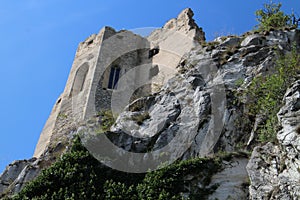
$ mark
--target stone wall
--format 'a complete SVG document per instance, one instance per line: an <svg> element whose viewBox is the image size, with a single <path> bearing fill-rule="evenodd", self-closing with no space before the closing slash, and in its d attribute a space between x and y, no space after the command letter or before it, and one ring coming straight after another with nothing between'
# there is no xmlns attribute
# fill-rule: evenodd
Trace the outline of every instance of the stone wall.
<svg viewBox="0 0 300 200"><path fill-rule="evenodd" d="M82 120L84 115L85 109L85 105L87 101L87 96L92 80L94 69L98 59L99 53L100 44L106 39L113 35L115 32L112 28L104 27L99 33L98 35L93 35L87 38L85 42L80 43L76 53L75 57L64 91L60 96L57 101L43 129L41 134L33 156L36 157L40 157L45 151L47 147L56 145L51 143L56 143L60 140L56 139L61 136L63 140L68 133L64 132L61 132L62 130L61 126L66 126L62 129L69 129L75 124ZM70 123L66 123L67 119Z"/></svg>

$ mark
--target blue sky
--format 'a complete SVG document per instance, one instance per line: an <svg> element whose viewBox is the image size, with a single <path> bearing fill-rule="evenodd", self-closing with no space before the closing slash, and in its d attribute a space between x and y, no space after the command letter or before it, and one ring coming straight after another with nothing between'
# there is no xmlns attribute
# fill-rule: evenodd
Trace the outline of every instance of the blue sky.
<svg viewBox="0 0 300 200"><path fill-rule="evenodd" d="M162 27L167 20L175 17L185 8L189 7L194 10L196 22L206 33L207 40L212 40L216 35L240 34L253 28L256 24L254 11L262 7L263 3L269 1L257 0L246 1L242 0L181 0L177 1L163 0L142 1L134 0L112 0L108 1L90 0L81 1L61 0L42 1L38 0L0 0L0 24L1 28L0 35L0 66L1 72L0 85L2 90L0 98L0 125L1 129L0 152L0 174L6 165L14 160L31 158L41 131L57 98L63 90L72 64L77 45L91 34L96 33L104 26L111 26L118 30L123 29L132 29L146 27ZM285 0L283 4L283 10L290 14L292 8L300 14L300 5L298 0Z"/></svg>

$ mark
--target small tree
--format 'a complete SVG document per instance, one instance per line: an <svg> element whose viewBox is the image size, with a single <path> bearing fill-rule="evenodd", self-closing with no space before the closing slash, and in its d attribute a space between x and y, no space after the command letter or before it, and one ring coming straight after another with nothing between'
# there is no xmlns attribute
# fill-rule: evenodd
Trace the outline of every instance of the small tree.
<svg viewBox="0 0 300 200"><path fill-rule="evenodd" d="M292 23L291 16L287 15L282 11L280 10L282 5L281 3L276 4L271 1L269 4L264 4L264 8L256 11L255 14L257 18L258 23L259 21L258 28L260 30L269 30L270 28L279 29L277 28L282 28L288 26L288 27L292 26Z"/></svg>

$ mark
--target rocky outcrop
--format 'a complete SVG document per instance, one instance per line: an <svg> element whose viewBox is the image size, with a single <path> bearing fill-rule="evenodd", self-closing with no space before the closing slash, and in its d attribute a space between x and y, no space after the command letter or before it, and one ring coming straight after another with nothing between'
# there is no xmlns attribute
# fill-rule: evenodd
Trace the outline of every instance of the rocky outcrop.
<svg viewBox="0 0 300 200"><path fill-rule="evenodd" d="M114 144L129 152L146 152L157 151L157 155L162 154L164 147L172 142L169 153L171 160L177 158L184 159L197 156L212 156L219 151L233 152L237 150L239 142L246 141L252 141L256 133L257 125L253 122L252 131L246 132L241 128L244 124L241 120L244 110L243 106L235 103L236 98L235 93L246 88L254 77L269 74L275 71L274 59L276 55L273 48L282 48L284 53L292 50L287 41L298 41L298 31L274 31L267 35L259 34L237 37L231 37L224 40L218 38L214 44L209 44L205 47L198 46L195 50L191 51L178 67L178 73L165 84L159 92L151 96L138 99L129 105L118 117L115 124L107 135ZM276 199L287 199L288 190L296 197L298 188L296 181L299 176L293 176L294 184L287 184L292 172L297 173L297 166L296 162L298 151L290 149L285 151L293 156L287 164L282 164L282 157L277 157L282 151L279 146L269 144L262 147L255 147L248 168L251 183L250 192L252 199L268 199L273 194ZM219 182L219 187L210 198L231 199L246 199L248 194L247 184L249 184L246 168L247 160L243 159L233 163L215 176L212 182ZM286 145L291 148L292 143L296 149L297 140L295 134L291 134L291 130L295 130L299 114L295 111L300 106L294 95L299 95L297 91L298 86L293 86L290 92L285 97L289 107L283 107L280 113L285 113L280 119L284 129L279 133L278 140L289 141ZM126 157L133 165L131 169L147 159L143 157L136 162L134 156ZM283 173L281 182L275 178L279 173ZM276 193L281 190L280 186L284 192ZM290 124L294 124L291 129ZM284 169L288 166L288 170Z"/></svg>
<svg viewBox="0 0 300 200"><path fill-rule="evenodd" d="M24 186L29 182L36 178L40 174L43 169L47 168L57 160L57 157L61 155L64 151L68 150L68 146L63 146L60 141L56 146L52 148L48 148L46 152L39 158L34 157L30 159L18 160L14 161L8 165L4 171L0 175L0 198L6 196L10 196L17 193L21 191Z"/></svg>
<svg viewBox="0 0 300 200"><path fill-rule="evenodd" d="M278 133L277 136L279 144L275 145L270 143L260 147L256 147L253 152L247 167L251 182L250 191L250 195L251 199L274 199L295 200L300 198L300 186L299 182L300 178L300 161L299 157L300 153L300 132L299 134L300 108L299 104L300 100L300 81L296 81L286 93L284 99L284 105L278 114L279 122L282 128Z"/></svg>
<svg viewBox="0 0 300 200"><path fill-rule="evenodd" d="M173 30L178 31L189 37L194 40L200 42L204 42L205 40L205 34L202 30L195 22L193 18L194 14L192 10L189 8L188 8L184 10L177 16L179 17L170 20L164 25L162 30ZM153 37L154 36L150 36L149 38Z"/></svg>
<svg viewBox="0 0 300 200"><path fill-rule="evenodd" d="M210 51L200 46L189 54L187 59L183 60L181 66L178 66L179 72L164 85L160 92L151 97L139 99L128 106L125 112L121 113L111 131L119 134L125 131L129 134L136 137L149 137L153 138L145 141L156 145L152 146L158 149L163 146L162 140L166 142L172 140L171 132L173 135L180 134L188 135L193 138L193 142L185 155L188 156L203 156L208 155L220 149L227 151L233 151L241 133L236 125L237 120L241 115L241 107L233 104L234 98L234 92L247 86L255 76L267 74L275 70L274 61L275 53L272 47L276 47L286 43L285 39L281 40L280 38L293 38L297 32L292 33L282 31L275 33L270 33L270 36L256 35L250 35L246 37L237 37L226 39L214 47L214 50ZM139 122L135 121L135 116L143 115L146 111L149 115L148 117ZM136 148L133 142L124 142L129 145L124 148L127 150L131 150ZM273 35L280 35L278 40L273 40ZM243 80L241 85L236 84L239 80ZM210 132L210 127L214 127L215 131ZM258 38L262 41L256 45ZM249 138L251 133L242 133L248 135Z"/></svg>
<svg viewBox="0 0 300 200"><path fill-rule="evenodd" d="M23 160L15 161L7 166L3 173L0 176L0 194L4 195L7 194L14 193L18 193L23 187L26 183L32 180L38 175L40 171L40 167L38 164L37 159L33 158L34 159L27 160Z"/></svg>
<svg viewBox="0 0 300 200"><path fill-rule="evenodd" d="M212 178L210 185L214 185L215 184L219 186L217 188L209 197L210 200L220 199L247 199L248 197L248 187L249 183L248 176L246 169L246 166L248 162L248 158L238 157L228 161L223 161L223 168L220 172L215 174Z"/></svg>

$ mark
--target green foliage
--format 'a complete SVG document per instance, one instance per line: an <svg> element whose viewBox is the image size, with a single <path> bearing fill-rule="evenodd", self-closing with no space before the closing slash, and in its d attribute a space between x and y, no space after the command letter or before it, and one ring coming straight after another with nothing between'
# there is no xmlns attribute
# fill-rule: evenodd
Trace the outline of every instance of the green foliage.
<svg viewBox="0 0 300 200"><path fill-rule="evenodd" d="M258 30L262 31L264 30L277 29L287 27L291 27L292 25L292 23L291 16L287 15L283 12L280 10L282 5L281 3L276 4L271 2L268 4L264 4L264 8L256 11L255 14L259 23L258 26Z"/></svg>
<svg viewBox="0 0 300 200"><path fill-rule="evenodd" d="M149 172L146 174L133 174L117 171L109 168L103 165L89 154L89 153L81 144L79 137L76 137L72 147L69 152L65 154L55 163L49 168L45 170L33 181L27 184L19 194L13 197L14 200L19 200L34 199L38 200L59 199L67 199L71 200L76 199L131 200L175 200L182 199L181 193L188 192L185 187L189 187L192 192L189 199L205 199L205 197L216 189L217 185L210 187L199 188L197 185L200 181L203 186L209 185L211 176L217 172L221 166L221 159L198 158L174 163L157 171ZM189 175L193 175L196 179L195 183L184 179Z"/></svg>
<svg viewBox="0 0 300 200"><path fill-rule="evenodd" d="M173 164L161 169L147 174L142 183L137 186L138 194L139 199L144 200L169 199L182 199L180 192L187 192L185 187L189 187L193 194L190 198L197 195L204 199L207 195L212 193L216 189L216 185L208 188L199 188L194 184L185 180L186 176L192 173L200 180L203 185L209 185L212 175L216 173L221 167L220 160L216 159L195 158L195 159L179 162Z"/></svg>
<svg viewBox="0 0 300 200"><path fill-rule="evenodd" d="M115 120L113 114L111 110L103 110L105 111L100 111L98 115L99 115L100 121L100 127L98 131L97 129L97 133L103 133L109 131L111 127L115 122Z"/></svg>
<svg viewBox="0 0 300 200"><path fill-rule="evenodd" d="M127 185L132 185L136 182L140 182L144 176L143 174L130 174L113 170L103 165L97 160L89 154L89 153L81 144L79 137L77 137L70 151L62 156L62 158L55 163L49 168L45 170L33 181L26 185L23 189L17 196L13 197L14 200L35 199L105 199L105 195L103 187L106 181L112 179L117 182L121 182Z"/></svg>
<svg viewBox="0 0 300 200"><path fill-rule="evenodd" d="M64 119L68 118L67 114L63 113L60 112L58 115L59 120L60 119Z"/></svg>
<svg viewBox="0 0 300 200"><path fill-rule="evenodd" d="M93 199L101 197L97 193L97 188L95 182L102 182L97 177L97 168L94 161L89 156L88 152L84 151L73 151L69 153L64 155L62 159L46 170L43 171L41 175L37 177L37 179L29 183L14 199L35 199L75 199L75 190L76 192L76 196L80 199Z"/></svg>
<svg viewBox="0 0 300 200"><path fill-rule="evenodd" d="M240 78L236 80L235 83L236 86L239 87L242 85L243 85L243 84L245 80L242 78Z"/></svg>
<svg viewBox="0 0 300 200"><path fill-rule="evenodd" d="M110 180L105 182L104 187L105 199L110 200L138 200L137 195L137 193L135 187L132 185L128 187L123 183L117 182L119 183L117 183L112 180Z"/></svg>
<svg viewBox="0 0 300 200"><path fill-rule="evenodd" d="M277 114L280 108L284 94L293 81L295 81L300 70L300 56L297 51L294 46L291 52L284 55L279 55L279 58L276 63L276 72L265 77L258 77L254 78L246 93L249 99L247 106L249 110L248 114L254 117L257 116L261 116L264 120L263 124L259 128L259 141L264 142L276 142L276 134L278 127L278 123L276 114Z"/></svg>

